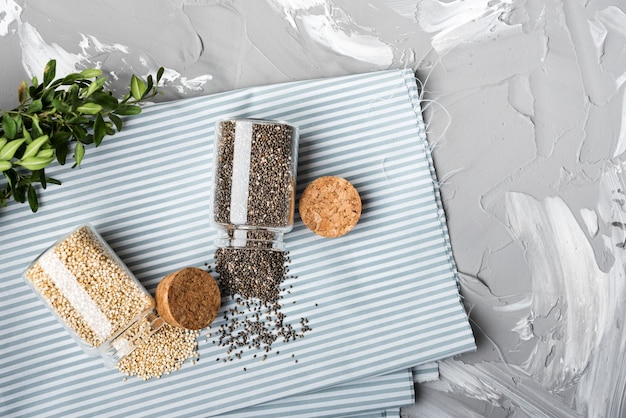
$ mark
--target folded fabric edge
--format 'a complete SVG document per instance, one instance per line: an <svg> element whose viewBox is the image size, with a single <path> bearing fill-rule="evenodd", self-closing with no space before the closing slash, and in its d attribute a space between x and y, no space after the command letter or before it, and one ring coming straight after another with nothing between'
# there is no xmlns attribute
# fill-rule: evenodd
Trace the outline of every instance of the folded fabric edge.
<svg viewBox="0 0 626 418"><path fill-rule="evenodd" d="M229 412L217 417L239 418L254 416L258 418L288 415L292 417L303 416L329 417L338 415L342 416L378 414L383 410L398 408L414 404L415 400L413 377L411 369L404 369L392 373L347 383L297 395L292 395L269 402Z"/></svg>
<svg viewBox="0 0 626 418"><path fill-rule="evenodd" d="M415 366L411 369L414 383L422 383L434 381L438 380L440 376L439 370L439 366L438 362L430 362L424 364Z"/></svg>
<svg viewBox="0 0 626 418"><path fill-rule="evenodd" d="M343 418L401 418L401 408L392 408L381 411L371 411L364 414L352 415L343 416Z"/></svg>
<svg viewBox="0 0 626 418"><path fill-rule="evenodd" d="M453 254L446 217L441 195L440 186L436 172L431 148L425 132L421 127L425 127L420 100L420 96L415 73L410 69L403 69L401 71L408 93L409 98L417 119L417 127L419 139L423 142L425 152L429 165L429 169L432 177L433 191L438 211L438 218L440 222L442 231L442 235L447 251L448 257L457 286L459 290L459 303L462 303L462 296L460 292L460 285L457 265ZM473 348L466 351L471 352L477 350L475 338L472 331ZM469 324L469 314L466 313L468 326L472 332Z"/></svg>

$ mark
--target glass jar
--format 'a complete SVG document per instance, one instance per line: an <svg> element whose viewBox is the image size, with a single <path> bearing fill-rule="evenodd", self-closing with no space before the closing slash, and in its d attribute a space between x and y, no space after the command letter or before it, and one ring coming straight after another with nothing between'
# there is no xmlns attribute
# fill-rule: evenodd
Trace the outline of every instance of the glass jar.
<svg viewBox="0 0 626 418"><path fill-rule="evenodd" d="M59 240L35 259L23 273L24 279L67 330L77 343L88 355L101 356L107 367L113 367L124 357L140 345L163 325L163 321L155 312L155 301L94 228L87 223L78 227Z"/></svg>
<svg viewBox="0 0 626 418"><path fill-rule="evenodd" d="M212 203L212 223L217 231L216 246L220 248L242 248L251 247L265 249L283 250L285 246L283 240L284 234L292 229L294 220L295 196L299 132L295 126L282 122L253 119L231 119L219 121L216 125L214 148L214 173L211 197Z"/></svg>

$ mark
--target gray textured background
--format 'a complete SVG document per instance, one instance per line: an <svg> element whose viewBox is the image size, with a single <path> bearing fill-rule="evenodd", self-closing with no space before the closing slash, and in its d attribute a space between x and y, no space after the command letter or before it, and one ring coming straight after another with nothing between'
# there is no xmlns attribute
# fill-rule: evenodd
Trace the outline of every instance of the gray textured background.
<svg viewBox="0 0 626 418"><path fill-rule="evenodd" d="M479 346L478 352L440 363L441 381L417 385L417 404L402 411L408 417L507 416L622 416L626 374L622 355L626 345L623 323L626 294L624 266L624 186L622 168L626 146L626 5L623 0L374 0L366 2L310 0L217 1L205 0L97 1L59 0L55 2L0 0L0 108L15 107L19 82L41 73L48 58L56 58L58 73L99 66L110 79L109 87L122 94L132 72L144 75L166 67L163 101L208 94L249 86L406 67L414 69L423 87L425 114L448 219L454 254L461 274L461 288Z"/></svg>

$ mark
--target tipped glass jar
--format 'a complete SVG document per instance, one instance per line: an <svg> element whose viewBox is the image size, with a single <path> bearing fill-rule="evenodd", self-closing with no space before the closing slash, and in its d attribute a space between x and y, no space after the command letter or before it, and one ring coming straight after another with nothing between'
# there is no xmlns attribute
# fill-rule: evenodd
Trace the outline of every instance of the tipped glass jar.
<svg viewBox="0 0 626 418"><path fill-rule="evenodd" d="M283 250L285 246L283 240L284 234L292 229L294 221L295 195L298 145L299 135L297 128L287 123L253 119L232 119L219 121L216 125L216 132L214 150L214 170L212 194L212 223L217 231L216 246L220 248L251 248Z"/></svg>
<svg viewBox="0 0 626 418"><path fill-rule="evenodd" d="M38 256L25 271L23 275L25 280L88 355L101 356L107 367L113 367L123 358L142 344L163 325L163 320L155 312L155 301L99 234L91 225L85 224L75 229Z"/></svg>

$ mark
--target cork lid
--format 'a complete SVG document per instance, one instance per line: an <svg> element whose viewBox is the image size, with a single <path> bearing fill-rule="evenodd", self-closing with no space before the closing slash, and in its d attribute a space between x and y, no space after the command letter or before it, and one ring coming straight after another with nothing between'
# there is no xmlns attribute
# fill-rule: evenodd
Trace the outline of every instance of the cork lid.
<svg viewBox="0 0 626 418"><path fill-rule="evenodd" d="M217 315L221 304L221 296L219 288L213 277L207 272L199 268L189 267L167 275L159 283L156 290L156 310L165 321L174 326L194 330L201 329L211 324Z"/></svg>
<svg viewBox="0 0 626 418"><path fill-rule="evenodd" d="M355 187L345 179L335 176L324 176L315 180L306 187L299 200L299 213L306 226L314 233L324 237L333 238L345 235L356 225L360 217L362 206L359 194Z"/></svg>

